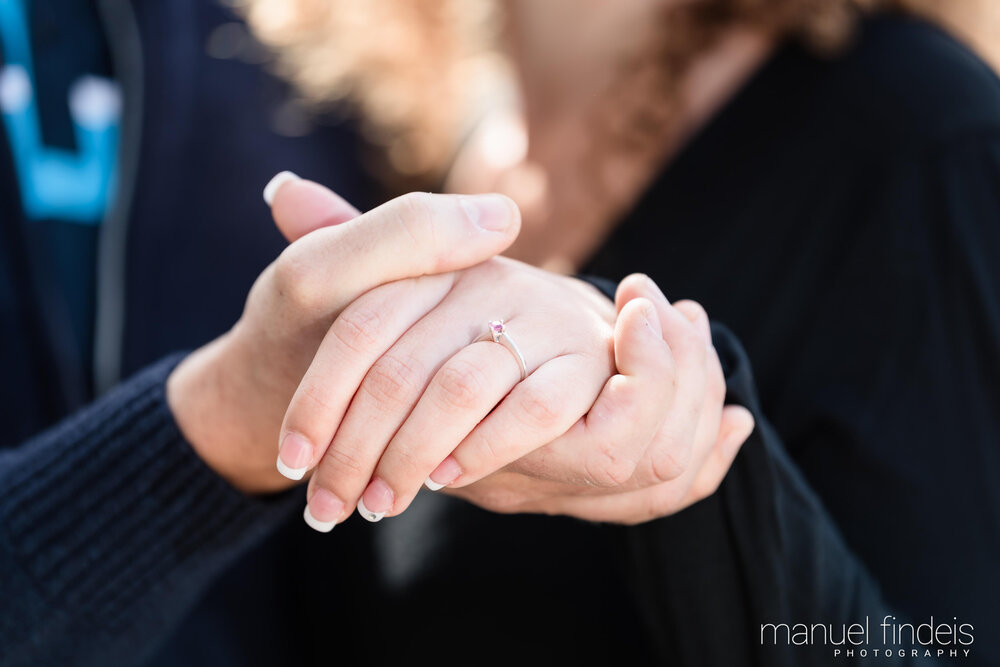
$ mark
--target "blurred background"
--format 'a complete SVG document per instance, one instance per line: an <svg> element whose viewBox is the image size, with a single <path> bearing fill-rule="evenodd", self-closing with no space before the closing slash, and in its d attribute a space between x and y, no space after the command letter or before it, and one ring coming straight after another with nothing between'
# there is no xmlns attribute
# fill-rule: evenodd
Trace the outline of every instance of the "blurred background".
<svg viewBox="0 0 1000 667"><path fill-rule="evenodd" d="M415 4L385 0L363 3L333 0L231 0L234 7L248 18L253 38L237 25L220 27L209 37L209 52L218 56L268 59L270 67L295 85L298 95L278 121L288 132L302 131L310 114L335 112L353 117L374 149L365 155L367 169L392 192L419 188L463 192L499 190L513 197L523 209L526 227L511 255L555 270L572 271L580 267L649 185L653 174L673 158L689 137L713 118L780 44L799 43L817 57L834 59L850 50L865 17L888 13L920 17L954 36L995 68L1000 67L1000 6L988 0L786 0L624 1L609 9L604 3L566 0L537 3L515 0L429 0Z"/></svg>

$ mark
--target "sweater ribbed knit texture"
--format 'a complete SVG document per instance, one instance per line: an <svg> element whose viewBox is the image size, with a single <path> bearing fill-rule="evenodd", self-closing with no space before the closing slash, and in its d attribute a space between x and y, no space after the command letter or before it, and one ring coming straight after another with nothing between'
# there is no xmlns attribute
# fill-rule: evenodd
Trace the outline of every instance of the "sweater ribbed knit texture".
<svg viewBox="0 0 1000 667"><path fill-rule="evenodd" d="M189 605L217 572L242 553L301 502L293 492L270 499L253 499L235 490L200 460L180 433L165 400L165 379L181 357L173 356L147 369L86 409L20 447L0 454L0 605L5 598L24 607L18 614L4 614L0 632L0 665L86 663L61 634L61 617L89 618L96 633L106 634L124 663L149 650L135 629L156 618L177 618L176 605ZM50 660L39 663L39 647Z"/></svg>

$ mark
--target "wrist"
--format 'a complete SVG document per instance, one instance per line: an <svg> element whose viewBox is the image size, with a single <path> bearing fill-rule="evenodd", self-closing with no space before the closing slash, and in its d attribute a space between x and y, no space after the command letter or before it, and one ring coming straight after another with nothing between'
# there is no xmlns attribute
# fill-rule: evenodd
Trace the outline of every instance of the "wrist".
<svg viewBox="0 0 1000 667"><path fill-rule="evenodd" d="M252 384L245 376L248 366L241 361L240 344L233 332L229 332L190 354L173 370L166 382L167 401L181 434L204 463L236 488L246 493L264 493L286 489L289 481L275 471L274 459L277 449L277 427L270 451L263 440L270 431L258 422L260 415L246 399ZM272 450L274 455L263 455Z"/></svg>

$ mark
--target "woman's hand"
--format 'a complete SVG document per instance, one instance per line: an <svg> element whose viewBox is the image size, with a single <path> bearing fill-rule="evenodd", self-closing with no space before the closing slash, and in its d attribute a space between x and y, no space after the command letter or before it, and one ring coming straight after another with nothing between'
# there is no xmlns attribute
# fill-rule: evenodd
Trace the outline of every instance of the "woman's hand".
<svg viewBox="0 0 1000 667"><path fill-rule="evenodd" d="M315 527L328 530L356 507L369 521L403 512L432 472L468 482L491 473L566 432L591 406L614 371L614 306L589 284L500 257L459 272L402 281L375 289L346 308L331 327L288 408L282 431L281 459L291 468L287 447L312 452L306 466L319 465L310 483L308 521ZM518 355L502 345L481 338L494 320L503 320L505 330L523 355L527 377L522 380ZM467 438L478 427L506 434L495 442ZM664 367L667 351L660 340L661 352ZM651 327L636 319L635 326Z"/></svg>

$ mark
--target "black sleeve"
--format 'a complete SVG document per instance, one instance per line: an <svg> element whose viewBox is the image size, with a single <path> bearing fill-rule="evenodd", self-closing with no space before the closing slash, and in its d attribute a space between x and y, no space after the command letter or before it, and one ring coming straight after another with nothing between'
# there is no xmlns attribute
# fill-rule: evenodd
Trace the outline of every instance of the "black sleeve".
<svg viewBox="0 0 1000 667"><path fill-rule="evenodd" d="M759 242L736 267L702 258L683 264L685 249L664 252L663 264L684 267L667 285L702 267L718 280L700 290L678 288L676 292L705 302L711 315L724 311L752 352L766 420L776 427L755 433L718 496L668 521L660 550L645 550L647 562L659 553L678 571L707 572L701 590L673 580L695 600L724 588L716 580L746 589L746 601L781 600L785 593L752 588L758 580L775 582L777 575L759 571L763 560L747 558L749 541L734 538L746 526L757 533L752 539L780 548L771 559L791 558L803 544L817 545L818 526L789 513L792 505L800 488L821 499L826 522L877 582L883 599L917 623L951 622L973 626L973 644L934 648L970 650L964 665L1000 665L1000 644L994 631L1000 624L1000 424L1000 160L1000 130L993 124L960 129L937 141L919 141L861 160L851 151L850 173L841 160L817 166L819 189L783 192L781 197L810 199L789 204L797 216L785 226L767 227L761 219L713 242ZM760 638L737 630L754 627L751 611L771 623L771 611L743 605L732 608L715 620L736 619L729 630L715 630L730 643L743 642L745 656L759 652ZM680 606L659 616L660 632L673 633L671 616L691 633L663 639L672 646L711 651L696 643L695 605ZM781 511L772 525L739 505L767 500ZM842 586L841 579L806 579L794 599L818 595L819 586ZM715 572L696 561L729 551L744 557ZM674 549L682 526L682 543L698 546L685 564ZM730 381L730 392L742 402L752 393ZM877 610L859 607L859 616L876 622ZM826 622L824 616L795 614L806 622ZM674 604L660 590L655 605ZM749 471L747 457L764 457Z"/></svg>
<svg viewBox="0 0 1000 667"><path fill-rule="evenodd" d="M0 665L6 667L48 665L121 665L141 662L171 631L207 587L232 562L283 521L301 501L290 493L265 499L244 496L205 465L181 435L165 399L165 380L181 357L171 357L153 365L96 402L21 445L0 452Z"/></svg>
<svg viewBox="0 0 1000 667"><path fill-rule="evenodd" d="M790 666L870 663L909 664L913 659L911 651L886 659L880 624L886 616L898 616L883 599L878 586L855 555L846 546L837 527L784 450L780 439L761 411L749 362L737 339L723 326L713 325L713 339L727 376L727 402L746 406L755 416L756 426L717 493L681 513L625 530L632 578L651 635L664 664ZM815 629L807 642L796 624L824 624L825 631ZM836 645L853 624L858 624L850 636L859 644ZM921 652L919 664L936 664ZM868 633L863 641L860 627Z"/></svg>
<svg viewBox="0 0 1000 667"><path fill-rule="evenodd" d="M847 546L837 526L786 451L781 440L762 412L749 360L737 338L724 326L714 323L711 334L727 378L727 403L747 406L756 420L755 428L716 494L676 515L622 530L628 574L659 661L663 664L781 667L788 666L883 663L933 665L948 657L949 647L934 647L915 656L910 646L902 653L884 638L881 622L907 623L884 599L879 586L856 555ZM612 299L616 284L600 277L582 276ZM824 625L811 631L807 641L803 626ZM855 645L844 639L848 630Z"/></svg>
<svg viewBox="0 0 1000 667"><path fill-rule="evenodd" d="M886 602L916 623L953 623L971 629L974 641L968 645L934 647L969 653L961 665L1000 665L1000 643L993 629L1000 626L1000 491L1000 208L1000 131L972 129L890 161L834 215L851 234L840 233L842 257L811 284L815 312L792 311L787 320L793 335L769 347L771 372L783 362L789 369L786 382L766 392L766 417L779 430L786 451L835 522L844 541L877 581Z"/></svg>

